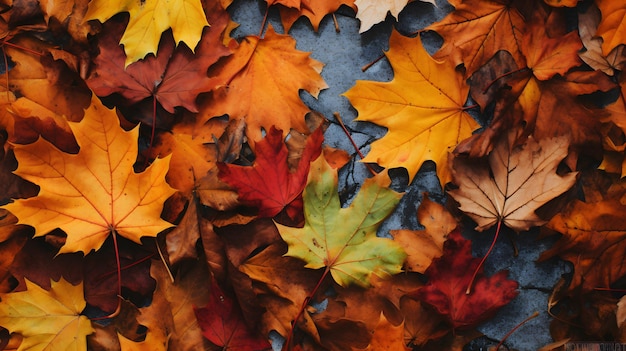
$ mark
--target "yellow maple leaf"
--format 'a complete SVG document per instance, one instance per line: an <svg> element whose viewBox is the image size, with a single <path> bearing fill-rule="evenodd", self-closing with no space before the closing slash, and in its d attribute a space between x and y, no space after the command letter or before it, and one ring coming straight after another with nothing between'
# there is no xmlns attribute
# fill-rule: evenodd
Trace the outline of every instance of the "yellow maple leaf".
<svg viewBox="0 0 626 351"><path fill-rule="evenodd" d="M123 45L127 56L125 65L127 66L151 53L156 54L162 33L171 28L177 45L182 41L193 51L200 40L204 27L209 25L200 0L147 0L143 1L133 0L94 0L89 3L88 10L84 21L96 19L103 23L116 14L122 12L127 12L131 15L128 25L120 41Z"/></svg>
<svg viewBox="0 0 626 351"><path fill-rule="evenodd" d="M479 124L466 112L464 107L469 89L462 76L450 61L435 61L423 48L420 38L407 38L394 31L390 38L390 50L386 53L394 71L394 79L390 82L357 81L356 85L344 94L359 112L357 120L372 122L388 128L387 134L381 139L374 142L363 162L376 162L380 165L388 168L403 167L407 169L411 181L424 161L431 160L437 162L437 171L440 181L444 184L451 179L446 163L448 152L462 140L469 137Z"/></svg>
<svg viewBox="0 0 626 351"><path fill-rule="evenodd" d="M167 351L168 337L163 334L161 330L153 331L149 329L146 335L145 340L138 342L129 339L118 333L119 342L121 351Z"/></svg>
<svg viewBox="0 0 626 351"><path fill-rule="evenodd" d="M94 95L91 105L85 111L85 116L81 122L70 122L70 126L80 147L79 154L68 154L61 151L43 138L29 145L15 145L15 155L18 161L17 175L40 186L39 194L35 197L17 200L4 206L19 219L18 224L26 224L35 227L35 236L42 236L57 228L62 229L67 235L66 243L58 253L97 250L111 233L117 233L138 243L142 236L154 236L172 225L160 218L163 202L175 192L165 181L165 175L168 171L169 157L158 159L141 174L136 174L132 168L138 154L138 127L126 133L121 127L115 111L107 109Z"/></svg>
<svg viewBox="0 0 626 351"><path fill-rule="evenodd" d="M93 332L90 320L85 316L80 314L87 304L84 299L82 283L74 286L61 278L59 282L51 281L51 290L47 291L26 279L25 280L27 291L0 294L0 326L8 329L10 333L20 333L23 339L17 351L27 350L31 351L50 350L87 350L86 336Z"/></svg>

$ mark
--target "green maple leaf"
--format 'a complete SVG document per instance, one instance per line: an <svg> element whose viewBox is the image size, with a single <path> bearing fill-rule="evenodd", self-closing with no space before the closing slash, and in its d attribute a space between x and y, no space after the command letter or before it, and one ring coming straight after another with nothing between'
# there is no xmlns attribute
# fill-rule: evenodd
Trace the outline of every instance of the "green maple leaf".
<svg viewBox="0 0 626 351"><path fill-rule="evenodd" d="M0 326L7 328L12 333L20 333L23 338L18 350L40 351L49 350L87 350L86 336L94 331L88 318L80 314L86 305L83 292L83 284L73 285L62 279L58 282L52 281L50 292L25 279L27 291L0 294Z"/></svg>
<svg viewBox="0 0 626 351"><path fill-rule="evenodd" d="M286 255L305 260L307 268L317 269L326 267L336 282L342 286L356 284L366 287L370 285L371 274L383 277L399 273L406 255L400 244L388 238L376 237L376 231L381 222L392 212L402 195L388 188L390 181L388 175L384 172L365 181L359 192L348 208L342 208L337 192L337 172L329 166L324 157L319 157L310 167L307 185L303 194L304 204L305 226L301 228L288 227L277 224L280 234L289 247Z"/></svg>

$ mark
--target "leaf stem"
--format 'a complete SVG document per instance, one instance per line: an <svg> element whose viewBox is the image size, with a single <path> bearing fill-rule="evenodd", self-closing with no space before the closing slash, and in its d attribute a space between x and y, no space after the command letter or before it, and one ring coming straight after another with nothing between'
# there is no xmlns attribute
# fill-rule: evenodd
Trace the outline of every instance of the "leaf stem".
<svg viewBox="0 0 626 351"><path fill-rule="evenodd" d="M486 254L484 255L479 264L475 270L466 290L467 295L471 294L472 287L477 276L488 256L489 256L493 249L498 238L501 228L502 220L499 220L498 223L494 237L494 238Z"/></svg>
<svg viewBox="0 0 626 351"><path fill-rule="evenodd" d="M150 254L140 259L130 263L128 265L121 267L121 271L131 268L144 262L150 259L154 256L154 254ZM101 280L113 274L114 274L118 273L115 271L111 271L104 273L97 277L96 280Z"/></svg>
<svg viewBox="0 0 626 351"><path fill-rule="evenodd" d="M480 106L477 104L471 104L473 105L463 106L462 111L470 110L476 108Z"/></svg>
<svg viewBox="0 0 626 351"><path fill-rule="evenodd" d="M361 71L364 72L370 68L375 64L384 58L385 58L385 54L380 55L380 56L369 63L361 67Z"/></svg>
<svg viewBox="0 0 626 351"><path fill-rule="evenodd" d="M263 33L265 28L268 16L269 8L270 7L266 5L266 10L262 21L260 30L258 35L260 39L261 38L262 38Z"/></svg>
<svg viewBox="0 0 626 351"><path fill-rule="evenodd" d="M511 75L519 72L523 72L530 69L527 67L523 67L515 70L514 70L504 73L497 77L493 80L483 89L482 94L486 94L489 89L499 80Z"/></svg>
<svg viewBox="0 0 626 351"><path fill-rule="evenodd" d="M2 44L1 42L0 46L10 46L10 47L18 49L35 55L41 57L43 56L43 54L34 50L11 43L7 41L2 41Z"/></svg>
<svg viewBox="0 0 626 351"><path fill-rule="evenodd" d="M155 243L161 260L165 267L169 277L172 283L176 282L175 281L174 277L164 256L161 249L160 244L159 246L158 240L155 239Z"/></svg>
<svg viewBox="0 0 626 351"><path fill-rule="evenodd" d="M350 133L343 122L341 117L339 113L337 112L333 113L333 115L338 122L354 148L361 159L362 159L366 156L363 155L353 139ZM371 174L375 176L377 173L369 164L365 163L366 167L367 167Z"/></svg>
<svg viewBox="0 0 626 351"><path fill-rule="evenodd" d="M117 239L117 235L115 230L111 230L113 240L117 271L117 291L118 303L115 311L108 315L101 317L91 318L91 320L98 320L111 319L117 316L121 312L122 296L122 288L121 267L119 251L119 247Z"/></svg>
<svg viewBox="0 0 626 351"><path fill-rule="evenodd" d="M334 12L332 15L332 16L335 28L336 33L340 33L340 29L338 21L336 16Z"/></svg>
<svg viewBox="0 0 626 351"><path fill-rule="evenodd" d="M306 307L312 298L314 297L321 286L325 278L330 271L330 267L328 265L316 285L310 293L306 296L300 309L296 317L292 322L292 327L288 334L282 349L284 351L288 351L293 338L293 334L297 325L298 321L303 314Z"/></svg>
<svg viewBox="0 0 626 351"><path fill-rule="evenodd" d="M507 338L511 335L518 329L526 323L531 320L539 316L539 312L535 311L532 315L528 317L513 328L504 336L496 346L494 350L494 351L498 351L501 345L502 346L503 345Z"/></svg>
<svg viewBox="0 0 626 351"><path fill-rule="evenodd" d="M596 291L604 291L611 292L626 293L626 289L616 289L610 288L598 287L594 287L593 290Z"/></svg>

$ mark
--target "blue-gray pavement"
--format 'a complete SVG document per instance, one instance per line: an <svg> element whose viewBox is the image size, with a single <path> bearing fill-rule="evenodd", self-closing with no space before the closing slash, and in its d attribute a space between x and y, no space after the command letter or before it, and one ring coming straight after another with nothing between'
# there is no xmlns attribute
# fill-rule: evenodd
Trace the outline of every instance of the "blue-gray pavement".
<svg viewBox="0 0 626 351"><path fill-rule="evenodd" d="M296 41L297 49L311 53L311 57L326 64L321 74L329 86L316 99L303 91L301 97L310 108L321 113L332 122L325 134L325 144L345 150L354 156L352 161L341 170L339 176L340 198L348 203L369 173L354 151L353 147L338 124L333 119L333 113L339 113L363 153L368 153L371 142L384 136L385 129L369 123L353 121L357 114L346 98L341 95L352 87L356 80L389 81L393 78L393 72L388 62L382 59L363 72L361 67L376 60L388 49L388 39L393 27L403 33L413 33L442 18L452 9L445 1L439 1L437 7L418 1L413 1L401 12L398 23L390 17L363 34L359 34L359 22L350 8L343 7L335 14L341 31L337 33L331 16L327 16L322 22L316 34L307 19L303 17L295 23L289 33ZM469 351L487 350L489 338L496 340L505 336L512 328L535 312L539 312L539 316L525 324L507 339L506 347L521 351L534 351L552 341L549 332L550 318L547 312L547 302L552 288L563 275L571 270L567 263L556 260L540 263L535 262L540 253L550 247L552 240L537 240L537 230L512 235L520 254L515 258L510 240L504 234L500 237L494 251L486 261L485 272L489 275L503 269L509 270L509 277L519 282L519 295L508 305L503 308L488 322L478 328L487 337L465 347ZM440 202L446 200L436 175L434 162L426 162L410 185L406 184L408 178L405 170L392 170L393 189L406 192L396 210L379 229L379 235L386 236L391 229L421 229L415 216L424 192L428 192L433 200ZM233 19L239 26L231 35L236 38L258 34L265 10L265 2L258 0L235 0L229 9ZM474 256L480 257L485 254L493 238L494 229L479 233L473 231L471 220L464 224L464 235L473 241ZM278 33L284 33L277 10L270 9L268 21ZM436 35L426 35L425 44L429 52L434 52L440 43Z"/></svg>

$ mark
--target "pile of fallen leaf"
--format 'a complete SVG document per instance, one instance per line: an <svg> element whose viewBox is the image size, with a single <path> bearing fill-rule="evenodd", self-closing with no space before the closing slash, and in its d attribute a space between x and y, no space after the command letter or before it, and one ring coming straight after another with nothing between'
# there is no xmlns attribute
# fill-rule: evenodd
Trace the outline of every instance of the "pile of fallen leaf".
<svg viewBox="0 0 626 351"><path fill-rule="evenodd" d="M610 0L449 0L455 10L424 29L441 35L444 44L431 56L422 45L420 33L392 32L386 57L395 74L391 82L360 81L344 94L358 112L358 119L388 128L363 159L372 172L348 206L338 196L338 170L357 154L323 145L327 118L343 125L338 116L323 116L308 109L298 93L301 89L316 97L327 86L320 74L324 64L295 48L295 39L259 22L261 35L234 39L228 0L113 1L103 0L5 0L0 2L1 67L0 98L2 205L0 227L0 350L270 350L458 350L481 334L475 329L518 295L518 284L503 271L488 277L483 271L485 258L472 256L472 243L460 234L464 214L496 238L506 227L521 234L533 227L560 238L540 259L556 257L572 262L573 275L556 286L546 310L553 318L551 332L555 342L542 350L560 349L568 341L609 340L626 342L626 309L620 298L626 287L626 183L620 180L626 173L626 79L622 72L626 58L626 3ZM389 169L404 167L411 181L425 161L435 161L439 178L449 197L448 208L425 197L416 213L425 230L401 229L377 235L377 229L403 196L390 188ZM349 0L266 0L266 8L277 8L286 32L303 15L315 30L340 7L352 9L364 33L390 13L396 18L409 1Z"/></svg>

